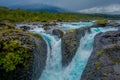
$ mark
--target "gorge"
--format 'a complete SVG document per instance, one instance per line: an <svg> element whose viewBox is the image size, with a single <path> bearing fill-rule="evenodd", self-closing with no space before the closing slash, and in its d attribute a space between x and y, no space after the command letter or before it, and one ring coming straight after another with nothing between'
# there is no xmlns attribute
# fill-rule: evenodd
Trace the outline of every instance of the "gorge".
<svg viewBox="0 0 120 80"><path fill-rule="evenodd" d="M107 32L112 31L116 31L120 28L112 26L110 26L103 27L103 26L96 27L92 27L93 23L92 21L90 22L67 22L57 23L57 27L52 26L50 29L45 29L41 27L40 28L41 24L18 24L17 27L19 28L22 26L30 26L33 28L28 31L35 33L36 33L41 35L45 41L47 45L47 56L45 69L43 71L39 79L40 80L87 80L86 78L89 77L88 80L89 79L92 80L99 80L95 78L93 79L91 79L95 76L91 77L88 76L90 75L91 76L93 74L90 74L87 72L84 72L84 70L86 71L86 68L90 71L88 63L89 59L90 56L94 56L90 54L93 53L94 47L95 49L94 42L94 41L96 34L101 33L101 34ZM58 30L58 31L57 35L53 33L54 30ZM91 65L92 68L95 65ZM60 37L59 36L59 35L64 35ZM100 45L99 43L98 47ZM95 63L97 61L96 59ZM93 61L92 63L94 63ZM90 62L89 64L91 64ZM83 73L83 77L82 75ZM33 78L32 80L34 80ZM119 63L118 64L119 66ZM87 64L87 67L86 66ZM100 79L100 76L99 77Z"/></svg>

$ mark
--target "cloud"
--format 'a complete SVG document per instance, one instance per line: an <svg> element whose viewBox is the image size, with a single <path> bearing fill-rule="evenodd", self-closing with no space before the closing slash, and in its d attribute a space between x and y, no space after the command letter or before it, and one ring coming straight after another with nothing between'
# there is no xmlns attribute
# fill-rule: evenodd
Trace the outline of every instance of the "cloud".
<svg viewBox="0 0 120 80"><path fill-rule="evenodd" d="M75 12L79 10L83 10L80 12L90 12L88 11L83 11L86 9L92 8L92 7L96 8L100 8L97 6L106 6L114 4L119 4L120 6L120 0L0 0L0 6L9 6L7 7L17 5L22 5L37 4L45 4L59 7L65 9ZM92 12L95 11L94 9Z"/></svg>
<svg viewBox="0 0 120 80"><path fill-rule="evenodd" d="M115 11L116 12L120 13L120 4L112 4L114 5L104 6L98 7L94 7L86 9L84 9L77 12L86 13L115 13L116 15Z"/></svg>

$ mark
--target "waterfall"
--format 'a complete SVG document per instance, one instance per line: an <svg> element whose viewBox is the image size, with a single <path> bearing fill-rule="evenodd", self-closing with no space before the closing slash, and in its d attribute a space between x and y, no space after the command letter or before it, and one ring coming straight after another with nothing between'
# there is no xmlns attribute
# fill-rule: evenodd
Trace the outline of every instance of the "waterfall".
<svg viewBox="0 0 120 80"><path fill-rule="evenodd" d="M32 30L32 32L36 32L42 35L42 36L46 42L47 43L48 51L47 56L46 67L41 76L39 80L80 80L82 73L87 63L89 56L90 56L93 49L94 38L97 33L109 31L117 30L119 29L111 27L107 27L101 28L103 27L98 27L96 28L91 28L91 32L90 33L86 32L86 34L80 39L80 43L78 48L76 52L75 51L75 55L70 63L67 67L64 68L60 65L62 65L61 60L62 60L61 51L62 53L61 46L61 39L60 39L57 37L53 35L47 33L46 34L44 30L40 28ZM84 27L88 26L88 27L92 25L92 23L88 22L90 23L84 22L85 23L79 22L75 22L77 23L72 22L74 23L61 23L63 24L59 26L60 29L65 31L67 30L74 29L82 27Z"/></svg>
<svg viewBox="0 0 120 80"><path fill-rule="evenodd" d="M48 80L52 78L54 76L54 77L59 75L57 75L57 72L60 72L62 68L61 57L61 39L58 38L54 36L49 34L44 34L46 33L42 34L44 33L41 34L46 41L47 42L48 50L48 54L46 64L46 68L43 72L42 76L41 76L40 80ZM58 78L56 77L57 78L53 78L54 79Z"/></svg>
<svg viewBox="0 0 120 80"><path fill-rule="evenodd" d="M66 68L62 69L61 64L61 40L55 40L54 36L46 35L44 37L46 36L47 37L51 40L50 45L52 46L51 49L51 55L47 57L49 57L49 61L47 61L47 67L45 71L43 73L40 79L41 80L80 80L82 73L87 63L89 57L92 51L93 47L94 37L97 33L102 32L117 30L116 28L91 28L91 33L86 32L85 36L82 37L80 41L80 44L76 53L72 61ZM49 42L47 39L46 40Z"/></svg>
<svg viewBox="0 0 120 80"><path fill-rule="evenodd" d="M80 41L80 44L74 57L72 60L72 62L68 65L69 66L64 69L62 74L64 74L62 76L63 78L59 80L80 80L82 73L87 63L89 56L90 56L93 49L94 37L97 33L102 32L110 31L117 30L116 28L91 28L91 33L88 33L86 32L85 36L82 37Z"/></svg>

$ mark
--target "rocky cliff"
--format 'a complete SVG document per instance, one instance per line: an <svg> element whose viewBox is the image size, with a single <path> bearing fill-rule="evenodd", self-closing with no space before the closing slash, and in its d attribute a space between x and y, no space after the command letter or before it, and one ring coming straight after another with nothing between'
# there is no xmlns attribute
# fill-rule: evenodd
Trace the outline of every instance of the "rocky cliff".
<svg viewBox="0 0 120 80"><path fill-rule="evenodd" d="M78 47L79 47L80 39L84 36L86 32L90 32L90 28L78 28L80 29L71 30L67 32L65 32L67 33L63 35L62 42L62 64L63 66L67 66L72 60L72 59L74 56L76 52Z"/></svg>
<svg viewBox="0 0 120 80"><path fill-rule="evenodd" d="M120 80L120 31L108 31L110 32L100 33L95 36L94 44L94 48L92 53L90 57L86 67L82 75L81 80Z"/></svg>
<svg viewBox="0 0 120 80"><path fill-rule="evenodd" d="M47 46L45 42L40 35L27 32L25 32L21 30L17 29L9 24L8 26L8 23L1 23L0 26L0 31L1 29L0 36L0 80L32 80L38 80L41 74L45 67L47 55Z"/></svg>

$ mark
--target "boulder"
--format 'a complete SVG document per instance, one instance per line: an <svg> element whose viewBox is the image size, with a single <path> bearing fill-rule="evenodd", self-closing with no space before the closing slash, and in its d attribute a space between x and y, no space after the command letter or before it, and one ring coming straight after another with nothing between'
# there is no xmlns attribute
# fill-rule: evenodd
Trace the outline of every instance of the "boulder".
<svg viewBox="0 0 120 80"><path fill-rule="evenodd" d="M44 23L43 24L43 28L46 30L51 29L51 27L54 27L58 24L55 22L46 22Z"/></svg>
<svg viewBox="0 0 120 80"><path fill-rule="evenodd" d="M54 29L52 33L54 35L59 36L57 37L62 38L64 34L64 32L62 30L58 29Z"/></svg>
<svg viewBox="0 0 120 80"><path fill-rule="evenodd" d="M20 29L24 30L22 31L27 31L31 29L31 27L29 26L20 26Z"/></svg>
<svg viewBox="0 0 120 80"><path fill-rule="evenodd" d="M80 80L119 80L120 78L120 70L119 71L118 67L120 68L120 32L118 31L107 31L109 32L101 33L97 34L95 37L93 51L90 57L86 66L85 70L84 70Z"/></svg>

